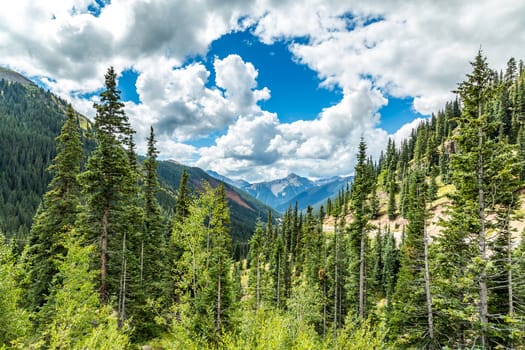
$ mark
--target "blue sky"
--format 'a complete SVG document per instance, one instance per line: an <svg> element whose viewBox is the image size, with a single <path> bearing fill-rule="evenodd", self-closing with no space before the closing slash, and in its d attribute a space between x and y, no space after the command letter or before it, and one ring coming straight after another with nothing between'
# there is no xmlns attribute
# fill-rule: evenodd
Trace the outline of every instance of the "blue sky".
<svg viewBox="0 0 525 350"><path fill-rule="evenodd" d="M390 137L400 142L423 119L436 112L455 96L451 92L470 70L469 63L481 45L492 68L502 69L510 57L525 58L525 46L516 44L522 37L525 2L481 0L454 1L411 0L362 2L313 0L255 0L219 2L214 0L65 0L58 2L39 0L20 0L5 5L0 15L0 63L38 81L41 86L70 101L76 109L90 118L94 117L93 105L103 87L104 74L110 65L119 73L119 85L130 121L136 132L138 151L144 154L150 125L155 128L161 159L174 159L182 163L212 170L235 179L259 181L284 177L291 172L314 178L353 174L358 144L361 137L367 142L369 154L377 158Z"/></svg>

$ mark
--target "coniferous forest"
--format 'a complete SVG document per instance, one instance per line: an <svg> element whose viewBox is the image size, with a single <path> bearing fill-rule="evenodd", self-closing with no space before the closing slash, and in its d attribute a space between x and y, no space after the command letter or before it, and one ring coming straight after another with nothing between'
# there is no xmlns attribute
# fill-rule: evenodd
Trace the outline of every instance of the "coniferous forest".
<svg viewBox="0 0 525 350"><path fill-rule="evenodd" d="M27 129L25 148L1 149L0 154L6 167L12 162L42 163L47 156L51 164L45 173L47 189L36 188L35 172L1 176L1 214L4 233L0 240L0 349L138 349L145 345L156 349L525 349L525 242L523 197L525 174L525 67L512 57L503 71L492 70L481 50L471 63L471 72L455 87L456 98L414 129L410 137L397 144L391 139L378 160L367 154L367 139L360 139L353 183L319 209L290 207L280 218L272 210L260 217L252 232L243 233L250 239L245 254L233 248L239 237L232 235L232 220L225 185L202 183L197 191L190 187L191 173L184 171L172 198L159 181L155 130L151 127L145 158L136 156L135 134L126 115L113 68L108 68L99 102L95 104L96 118L91 126L63 100L62 107L38 111L49 119L45 124L60 129L53 151L40 145L52 136ZM11 117L14 108L27 108L38 94L36 87L0 80L1 135L4 140L24 121ZM40 203L30 227L23 225L33 203ZM13 182L23 181L27 194L9 192Z"/></svg>

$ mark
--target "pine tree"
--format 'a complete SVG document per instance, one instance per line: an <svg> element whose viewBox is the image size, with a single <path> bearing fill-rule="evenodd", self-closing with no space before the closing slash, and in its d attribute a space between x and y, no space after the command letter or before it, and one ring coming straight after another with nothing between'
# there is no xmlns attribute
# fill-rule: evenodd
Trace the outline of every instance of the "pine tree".
<svg viewBox="0 0 525 350"><path fill-rule="evenodd" d="M395 188L396 190L396 184L393 180L389 182L389 189L388 193L389 195L387 212L388 210L388 216L389 220L395 220L396 216L396 209L397 211L396 204L396 199L395 197L396 193Z"/></svg>
<svg viewBox="0 0 525 350"><path fill-rule="evenodd" d="M252 293L252 296L255 300L255 310L257 311L261 305L262 297L262 291L263 285L262 281L264 272L264 268L263 239L263 229L261 221L259 219L256 224L254 233L250 240L250 247L249 251L250 263L250 270L249 287Z"/></svg>
<svg viewBox="0 0 525 350"><path fill-rule="evenodd" d="M270 273L272 281L271 286L272 284L274 290L273 295L273 300L277 308L281 308L285 305L286 293L285 283L287 271L287 261L286 246L282 232L278 232L278 227L276 226L274 230L276 232L275 236L277 237L270 256Z"/></svg>
<svg viewBox="0 0 525 350"><path fill-rule="evenodd" d="M211 287L209 290L208 300L214 305L215 331L217 335L221 335L223 331L228 330L232 303L232 282L230 276L230 271L232 263L230 255L231 249L231 238L229 233L230 217L224 184L222 182L216 190L213 215L210 221L212 233L209 270L210 274Z"/></svg>
<svg viewBox="0 0 525 350"><path fill-rule="evenodd" d="M140 277L139 279L143 305L141 312L142 316L139 321L137 326L142 329L138 331L147 337L151 337L155 335L155 330L159 328L154 322L154 318L158 311L148 305L154 305L165 306L167 301L166 288L166 282L168 279L168 274L167 267L169 263L164 223L156 196L160 188L158 180L157 169L158 164L156 158L158 154L155 144L156 142L153 128L151 127L149 136L147 139L147 157L143 162L143 175L142 200L144 211L144 231L140 243Z"/></svg>
<svg viewBox="0 0 525 350"><path fill-rule="evenodd" d="M26 254L30 268L29 277L28 301L34 310L42 306L48 294L53 277L57 272L53 262L56 257L64 253L65 249L63 245L64 237L64 228L74 224L78 210L80 189L77 179L80 169L82 154L82 148L78 120L73 108L69 105L66 111L66 120L59 135L56 139L57 143L57 154L48 170L55 175L54 176L45 195L35 218L30 234L29 243Z"/></svg>
<svg viewBox="0 0 525 350"><path fill-rule="evenodd" d="M488 287L490 259L488 248L488 241L493 225L490 218L516 188L512 188L513 178L518 175L510 164L516 164L514 157L516 150L498 139L499 122L490 114L489 103L494 94L493 73L488 67L486 60L480 51L472 64L473 72L467 75L467 80L458 85L458 89L463 105L461 116L457 118L458 129L454 137L459 152L451 157L452 180L456 188L450 219L442 233L446 240L447 249L453 249L455 257L438 245L439 256L451 260L455 264L457 280L448 282L449 286L459 282L455 287L465 293L476 290L474 295L459 295L445 287L440 280L444 266L440 266L437 270L439 293L443 295L452 293L457 295L449 295L447 301L439 300L441 309L452 302L457 304L452 307L462 311L454 315L455 320L448 319L444 323L449 327L455 324L457 337L454 344L461 346L470 342L477 342L481 348L489 348L496 331L491 324L492 320L489 314L489 291ZM474 276L475 285L466 285L467 280L460 276ZM476 310L477 322L470 324L473 310ZM447 315L446 311L439 315ZM509 186L502 185L508 182ZM457 271L458 266L462 267Z"/></svg>
<svg viewBox="0 0 525 350"><path fill-rule="evenodd" d="M403 245L401 249L400 268L393 298L393 310L390 321L393 334L399 335L402 346L414 346L420 348L434 348L434 331L431 299L427 298L428 294L426 289L427 275L426 221L426 201L427 191L424 176L421 170L415 170L415 173L411 176L409 196L409 208L408 217L409 223L406 230Z"/></svg>
<svg viewBox="0 0 525 350"><path fill-rule="evenodd" d="M101 94L101 104L94 104L97 111L95 119L95 135L97 146L88 160L86 170L81 177L86 204L79 221L80 226L85 234L88 242L98 242L100 274L98 289L101 300L106 302L114 298L118 300L118 309L121 322L127 318L126 312L128 304L136 297L139 272L139 232L142 215L139 204L138 175L134 166L134 157L131 153L132 145L132 132L120 98L120 92L117 88L115 71L111 66L105 76L105 89Z"/></svg>
<svg viewBox="0 0 525 350"><path fill-rule="evenodd" d="M188 175L186 169L183 170L181 177L176 205L175 216L175 222L183 223L184 218L188 216L188 210L190 199L189 189L187 184L188 180Z"/></svg>
<svg viewBox="0 0 525 350"><path fill-rule="evenodd" d="M458 141L463 147L465 154L464 165L470 166L469 170L476 174L476 181L465 182L463 185L475 190L474 205L472 209L476 212L478 249L477 256L479 263L477 278L479 289L479 304L478 313L480 326L480 340L482 348L488 347L487 333L488 323L488 303L487 274L486 270L488 261L486 241L487 237L486 206L486 186L488 182L486 176L486 164L490 157L489 150L493 151L488 143L487 136L491 132L490 117L486 115L484 110L486 102L493 92L492 81L492 75L487 63L480 51L472 64L473 68L473 73L469 75L467 80L457 87L463 103L463 116L466 125L462 129L463 133ZM474 135L475 144L466 138Z"/></svg>
<svg viewBox="0 0 525 350"><path fill-rule="evenodd" d="M390 311L392 303L392 298L394 294L395 288L397 281L397 277L399 269L399 252L396 246L395 236L390 232L388 231L384 233L382 248L383 246L383 264L382 277L381 284L385 294L387 301L387 311Z"/></svg>
<svg viewBox="0 0 525 350"><path fill-rule="evenodd" d="M366 292L367 268L366 259L368 247L368 239L367 230L369 214L369 209L367 200L370 190L370 178L366 168L366 143L361 139L357 156L357 163L355 169L354 182L352 188L351 201L351 205L354 215L353 221L350 225L350 256L349 287L348 289L350 304L357 306L356 313L360 319L366 318Z"/></svg>

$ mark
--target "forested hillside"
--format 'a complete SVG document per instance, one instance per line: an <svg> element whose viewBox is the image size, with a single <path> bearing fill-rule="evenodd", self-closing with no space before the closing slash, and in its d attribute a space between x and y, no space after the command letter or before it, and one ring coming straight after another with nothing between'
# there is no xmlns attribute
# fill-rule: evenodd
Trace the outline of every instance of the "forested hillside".
<svg viewBox="0 0 525 350"><path fill-rule="evenodd" d="M109 68L94 125L96 145L83 170L80 131L71 108L57 140L57 152L52 164L52 180L32 224L29 243L21 255L6 242L0 245L0 318L6 326L0 332L0 344L15 348L48 348L129 349L145 344L161 349L524 349L525 341L525 240L515 224L524 219L521 205L525 170L525 73L523 63L510 58L504 72L492 71L481 51L472 62L472 71L456 88L457 98L418 127L400 145L391 140L378 161L368 156L366 138L360 142L352 187L342 191L318 211L289 208L277 224L271 218L257 223L249 243L248 259L232 259L231 217L227 187L202 185L202 193L191 195L189 170L181 173L173 217L168 222L158 202L159 183L157 153L153 128L148 139L148 154L140 167L135 155L133 134L115 83L115 72Z"/></svg>

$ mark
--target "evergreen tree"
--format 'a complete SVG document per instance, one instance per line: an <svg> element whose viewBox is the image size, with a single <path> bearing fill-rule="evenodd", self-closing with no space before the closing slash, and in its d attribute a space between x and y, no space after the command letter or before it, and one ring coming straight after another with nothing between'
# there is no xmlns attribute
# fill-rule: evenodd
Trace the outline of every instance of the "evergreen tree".
<svg viewBox="0 0 525 350"><path fill-rule="evenodd" d="M357 305L356 314L361 319L366 318L366 292L367 268L366 259L368 247L368 239L367 230L369 214L369 209L367 199L370 192L370 178L366 168L366 143L361 139L357 156L357 163L355 169L354 182L352 188L351 201L354 217L349 229L350 231L350 257L348 290L350 305Z"/></svg>
<svg viewBox="0 0 525 350"><path fill-rule="evenodd" d="M399 267L399 252L396 246L396 242L392 232L386 231L383 237L383 259L382 257L383 265L382 276L381 284L385 294L387 301L387 311L390 311L392 303L392 298L394 294L395 288L397 282L397 278Z"/></svg>
<svg viewBox="0 0 525 350"><path fill-rule="evenodd" d="M53 261L56 257L64 253L64 227L74 224L78 210L80 189L77 179L80 169L82 153L78 120L73 109L69 104L66 111L67 118L62 128L60 135L56 138L57 144L57 154L48 170L55 175L54 176L45 195L35 218L30 234L27 256L30 268L29 277L28 300L34 310L42 306L48 294L53 277L57 271Z"/></svg>
<svg viewBox="0 0 525 350"><path fill-rule="evenodd" d="M231 238L229 232L230 218L224 183L221 183L216 190L214 207L212 216L210 220L211 236L211 249L209 259L209 266L210 284L204 292L205 308L209 311L209 306L213 305L214 326L215 334L219 336L230 327L230 318L232 310L232 282L230 274L231 265L232 265L230 254L231 250Z"/></svg>
<svg viewBox="0 0 525 350"><path fill-rule="evenodd" d="M185 168L183 170L180 182L179 187L176 205L175 216L175 222L180 223L184 222L184 218L188 216L188 209L190 201L190 195L188 185L188 174Z"/></svg>
<svg viewBox="0 0 525 350"><path fill-rule="evenodd" d="M143 303L140 319L136 327L140 327L139 333L143 334L147 337L151 337L155 335L155 329L159 328L154 322L154 317L159 311L155 309L152 305L158 307L166 305L166 282L169 276L167 269L168 261L167 242L166 244L164 221L161 215L161 211L156 196L160 188L158 180L157 169L158 165L156 159L158 152L155 145L156 142L153 128L151 127L149 136L147 139L147 157L143 162L143 185L142 190L144 214L144 231L140 243L140 276L139 280Z"/></svg>
<svg viewBox="0 0 525 350"><path fill-rule="evenodd" d="M432 306L425 291L426 273L426 216L426 200L427 190L423 173L419 169L411 176L409 196L409 208L408 217L409 223L406 230L400 257L400 268L393 298L393 311L390 317L391 330L400 337L400 341L403 347L433 348L435 346L433 337Z"/></svg>
<svg viewBox="0 0 525 350"><path fill-rule="evenodd" d="M100 271L98 287L100 298L105 302L115 298L118 302L119 317L122 323L127 317L127 307L137 298L139 273L139 232L142 214L138 204L138 174L134 168L134 161L130 151L132 144L132 132L120 98L120 92L117 88L116 73L111 66L105 76L105 89L101 94L101 104L94 104L97 111L95 119L95 136L97 145L87 162L86 170L81 177L86 204L79 221L80 226L85 234L88 242L98 242L98 250Z"/></svg>
<svg viewBox="0 0 525 350"><path fill-rule="evenodd" d="M457 118L458 130L454 138L460 151L451 158L452 179L456 189L450 220L445 225L445 229L442 233L446 239L447 249L451 249L452 241L453 252L447 252L441 247L440 255L453 261L456 267L467 266L456 272L458 286L463 292L476 291L474 295L451 295L446 303L455 302L454 308L462 311L455 314L456 321L446 320L447 327L455 324L457 337L454 344L461 346L474 342L483 348L488 348L493 340L493 329L489 312L490 305L488 284L489 278L488 269L491 263L488 248L488 240L493 224L489 218L504 201L517 188L513 188L515 173L511 164L520 164L514 160L515 149L496 138L499 124L489 113L488 104L494 95L493 75L480 51L472 63L473 72L467 75L467 80L458 86L458 92L462 100L463 106L461 117ZM468 281L460 276L474 276L475 285L464 284ZM439 290L439 294L449 294L450 290L442 285L438 277L438 283L443 290ZM470 324L473 310L476 310L477 322ZM442 266L437 270L437 275L443 278ZM469 305L459 306L466 301ZM505 187L504 183L511 184ZM466 245L470 247L461 249Z"/></svg>
<svg viewBox="0 0 525 350"><path fill-rule="evenodd" d="M389 182L389 189L388 193L389 195L387 212L388 210L388 216L389 220L395 220L396 216L396 200L395 196L396 194L395 190L396 188L396 184L393 180Z"/></svg>
<svg viewBox="0 0 525 350"><path fill-rule="evenodd" d="M255 230L250 240L250 248L249 252L250 262L250 267L249 288L251 291L252 296L255 300L254 308L257 311L261 305L263 284L262 281L264 273L264 264L265 266L263 250L263 229L262 224L259 219L256 224Z"/></svg>

